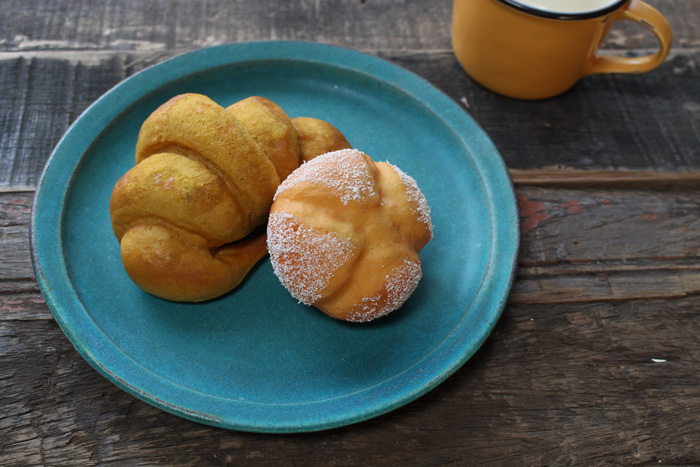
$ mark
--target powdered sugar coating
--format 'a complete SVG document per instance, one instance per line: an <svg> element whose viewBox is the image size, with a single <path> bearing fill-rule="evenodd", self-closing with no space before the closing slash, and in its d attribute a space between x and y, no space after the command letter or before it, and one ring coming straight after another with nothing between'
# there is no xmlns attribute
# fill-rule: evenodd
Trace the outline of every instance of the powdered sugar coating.
<svg viewBox="0 0 700 467"><path fill-rule="evenodd" d="M267 232L267 244L273 270L285 288L300 302L309 305L322 298L321 292L327 287L336 270L344 264L352 257L355 247L351 241L332 232L324 233L303 224L292 214L283 211L270 214Z"/></svg>
<svg viewBox="0 0 700 467"><path fill-rule="evenodd" d="M433 233L433 227L430 214L431 211L429 206L425 197L419 188L414 178L404 172L399 168L392 164L387 162L397 173L406 187L408 198L411 203L413 213L419 221L427 225L432 239Z"/></svg>
<svg viewBox="0 0 700 467"><path fill-rule="evenodd" d="M327 153L317 157L303 164L300 168L296 170L278 187L275 198L281 193L301 183L306 182L325 185L346 205L351 201L362 202L377 195L374 189L374 179L362 152L355 149L344 149ZM325 163L329 159L333 159L333 163Z"/></svg>
<svg viewBox="0 0 700 467"><path fill-rule="evenodd" d="M357 322L367 322L385 315L401 307L414 291L417 287L422 277L422 269L420 263L404 258L403 265L393 269L390 273L385 276L384 286L386 291L386 296L382 293L371 297L364 297L353 309L347 318L348 321Z"/></svg>

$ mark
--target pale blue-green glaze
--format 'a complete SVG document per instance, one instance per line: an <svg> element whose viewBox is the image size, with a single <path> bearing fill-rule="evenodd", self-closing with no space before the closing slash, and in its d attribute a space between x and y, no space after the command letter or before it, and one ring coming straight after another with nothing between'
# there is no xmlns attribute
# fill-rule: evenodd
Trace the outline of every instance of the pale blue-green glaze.
<svg viewBox="0 0 700 467"><path fill-rule="evenodd" d="M512 185L502 159L488 137L456 103L416 75L378 58L342 48L299 42L258 42L216 46L181 55L133 75L100 98L73 125L56 148L44 172L35 201L32 222L32 250L37 279L52 313L74 346L89 363L118 386L153 405L188 419L231 429L264 432L303 432L343 426L380 415L414 400L440 383L466 362L487 338L503 308L513 280L519 237L517 209ZM233 294L202 304L176 304L146 295L130 281L121 264L118 243L111 230L108 201L115 182L132 166L139 125L162 102L184 91L204 93L225 106L251 95L261 95L276 101L291 116L312 116L330 121L346 135L352 145L380 161L390 161L415 178L431 206L436 235L421 253L425 275L416 292L400 310L368 324L346 324L296 302L276 279L266 258Z"/></svg>

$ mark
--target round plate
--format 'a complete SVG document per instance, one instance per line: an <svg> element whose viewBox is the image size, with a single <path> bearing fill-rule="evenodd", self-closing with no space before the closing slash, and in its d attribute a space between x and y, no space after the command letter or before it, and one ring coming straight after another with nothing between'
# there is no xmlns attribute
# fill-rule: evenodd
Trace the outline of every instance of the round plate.
<svg viewBox="0 0 700 467"><path fill-rule="evenodd" d="M297 42L253 42L212 47L177 56L130 77L100 98L75 122L57 146L44 171L36 197L32 219L32 253L37 280L54 317L80 354L104 376L131 394L176 415L215 426L256 432L303 432L338 427L374 417L412 401L440 383L468 360L486 339L500 315L512 283L518 246L518 218L513 188L503 161L488 137L457 104L418 76L376 57L337 47ZM259 263L238 290L202 305L167 302L144 293L130 281L121 264L119 245L110 227L109 200L114 184L132 165L139 126L152 111L175 94L199 92L226 106L251 95L263 95L278 103L291 116L312 116L330 121L344 133L352 145L378 160L391 162L415 178L431 206L436 237L421 251L424 278L405 306L388 316L363 325L335 321L316 309L298 304L275 278L268 258Z"/></svg>

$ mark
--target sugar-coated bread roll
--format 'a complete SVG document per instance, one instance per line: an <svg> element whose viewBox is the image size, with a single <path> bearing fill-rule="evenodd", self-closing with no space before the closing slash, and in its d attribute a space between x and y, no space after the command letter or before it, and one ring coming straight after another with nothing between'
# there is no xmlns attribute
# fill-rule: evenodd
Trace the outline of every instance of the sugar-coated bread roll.
<svg viewBox="0 0 700 467"><path fill-rule="evenodd" d="M419 253L433 236L429 205L413 178L389 163L375 162L367 155L355 149L346 149L321 155L303 164L279 186L270 213L267 229L267 243L274 272L293 297L308 305L313 305L334 318L357 322L365 322L387 314L401 306L415 290L422 276L422 267Z"/></svg>
<svg viewBox="0 0 700 467"><path fill-rule="evenodd" d="M300 163L300 151L296 130L287 114L276 103L261 97L250 97L225 109L208 97L197 94L184 94L172 98L154 111L142 125L136 147L136 165L116 183L109 203L113 229L120 242L122 262L129 276L142 289L158 297L176 301L199 301L214 298L233 289L266 253L265 229L261 227L266 221L274 194L279 185Z"/></svg>

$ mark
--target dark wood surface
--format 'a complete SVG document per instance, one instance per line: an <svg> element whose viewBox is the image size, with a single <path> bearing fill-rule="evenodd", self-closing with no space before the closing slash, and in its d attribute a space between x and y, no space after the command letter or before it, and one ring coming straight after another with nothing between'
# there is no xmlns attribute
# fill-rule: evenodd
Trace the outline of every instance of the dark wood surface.
<svg viewBox="0 0 700 467"><path fill-rule="evenodd" d="M0 316L0 466L212 465L700 465L700 49L700 6L696 0L649 0L666 15L674 31L674 45L665 64L644 75L589 76L564 95L540 102L522 102L494 95L469 80L451 54L450 33L451 0L148 1L2 0L0 4ZM460 104L491 136L513 174L520 209L522 235L518 274L506 309L487 342L465 366L427 395L388 414L351 426L312 434L260 435L212 428L169 415L121 391L92 369L77 353L56 324L37 287L30 259L28 234L32 200L40 173L56 143L80 113L104 92L137 71L182 52L220 43L270 39L306 40L349 47L387 59L424 77ZM654 37L634 24L623 24L612 31L605 44L606 54L641 55L655 49Z"/></svg>

